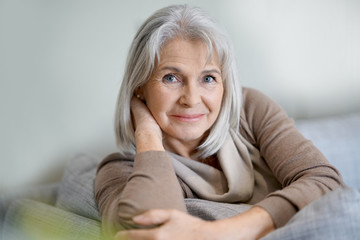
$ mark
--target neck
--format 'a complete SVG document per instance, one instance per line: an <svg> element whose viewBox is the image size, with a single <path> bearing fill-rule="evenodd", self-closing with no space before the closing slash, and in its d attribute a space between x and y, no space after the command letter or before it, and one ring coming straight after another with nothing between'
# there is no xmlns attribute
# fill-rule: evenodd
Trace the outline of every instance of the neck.
<svg viewBox="0 0 360 240"><path fill-rule="evenodd" d="M196 148L199 146L201 140L184 141L166 136L163 142L164 148L183 157L195 160L195 155L197 152Z"/></svg>

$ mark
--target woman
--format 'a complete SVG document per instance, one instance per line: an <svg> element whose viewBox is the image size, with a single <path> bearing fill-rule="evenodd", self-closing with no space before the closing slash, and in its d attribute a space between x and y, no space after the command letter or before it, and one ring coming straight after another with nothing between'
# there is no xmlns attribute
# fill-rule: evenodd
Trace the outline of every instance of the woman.
<svg viewBox="0 0 360 240"><path fill-rule="evenodd" d="M293 122L278 105L258 91L240 87L232 47L226 36L209 17L196 8L181 5L167 7L156 12L141 26L134 39L129 52L126 69L118 99L115 124L119 153L112 154L103 160L98 169L95 187L97 201L103 220L103 231L107 237L138 239L254 239L259 238L284 225L301 209L326 193L343 186L341 177L337 170L331 166L319 151L295 129ZM205 215L191 207L191 199L198 199L202 206L216 206L243 206L237 214L207 217L217 221L208 221L198 218Z"/></svg>

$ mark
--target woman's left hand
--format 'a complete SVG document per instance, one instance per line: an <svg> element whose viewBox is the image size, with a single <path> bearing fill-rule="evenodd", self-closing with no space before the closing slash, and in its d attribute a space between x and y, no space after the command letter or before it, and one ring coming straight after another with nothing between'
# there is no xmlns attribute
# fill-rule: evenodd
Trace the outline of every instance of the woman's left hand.
<svg viewBox="0 0 360 240"><path fill-rule="evenodd" d="M259 207L254 207L243 213L230 218L214 221L206 221L177 210L161 210L157 209L148 211L133 218L134 222L143 226L160 225L159 227L144 229L129 230L118 232L114 239L121 240L162 240L166 239L179 240L224 240L247 239L258 239L270 232L274 230L274 224L269 214L263 209Z"/></svg>
<svg viewBox="0 0 360 240"><path fill-rule="evenodd" d="M138 224L146 226L155 225L160 225L159 227L148 229L141 229L121 231L116 234L115 239L120 240L160 240L164 239L181 240L190 240L213 239L208 237L211 222L205 221L182 212L177 210L164 210L157 209L153 210L150 210L141 215L139 215L133 218L133 221Z"/></svg>

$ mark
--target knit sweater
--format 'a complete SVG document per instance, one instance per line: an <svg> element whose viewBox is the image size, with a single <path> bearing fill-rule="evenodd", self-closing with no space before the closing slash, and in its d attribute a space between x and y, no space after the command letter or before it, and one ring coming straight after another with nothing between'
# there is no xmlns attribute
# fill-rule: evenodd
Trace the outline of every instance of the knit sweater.
<svg viewBox="0 0 360 240"><path fill-rule="evenodd" d="M289 118L283 109L268 97L256 90L243 87L243 103L241 112L240 129L241 138L258 151L259 158L252 157L253 166L254 186L250 197L237 203L246 203L262 207L271 215L276 227L281 227L298 211L314 200L344 184L338 171L332 166L312 143L301 135L294 126L293 120ZM101 163L98 168L95 184L96 199L103 219L103 229L106 235L112 236L117 230L140 227L131 222L132 217L147 210L156 208L186 210L183 198L205 198L200 196L189 180L180 177L174 169L174 160L183 158L172 153L157 151L148 151L132 156L122 156L117 153L107 156ZM196 167L207 174L213 172L213 176L222 175L218 170L202 163L197 163ZM239 181L238 189L246 188L249 183L245 181ZM226 183L232 180L227 179L219 188L227 188ZM222 164L227 164L224 160Z"/></svg>

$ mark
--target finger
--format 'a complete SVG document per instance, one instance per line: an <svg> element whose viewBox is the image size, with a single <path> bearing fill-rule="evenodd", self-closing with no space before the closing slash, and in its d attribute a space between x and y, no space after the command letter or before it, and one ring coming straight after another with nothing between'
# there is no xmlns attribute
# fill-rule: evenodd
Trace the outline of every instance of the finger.
<svg viewBox="0 0 360 240"><path fill-rule="evenodd" d="M167 210L157 209L153 209L155 210L150 210L140 215L133 217L133 221L138 224L145 225L150 225L161 224L169 220L172 214L172 210Z"/></svg>
<svg viewBox="0 0 360 240"><path fill-rule="evenodd" d="M134 95L131 99L130 105L131 109L147 109L145 103L136 97Z"/></svg>
<svg viewBox="0 0 360 240"><path fill-rule="evenodd" d="M139 120L142 116L146 114L146 110L144 110L145 105L138 99L137 98L133 96L131 100L130 106L131 108L132 119L135 130L137 125L137 120Z"/></svg>
<svg viewBox="0 0 360 240"><path fill-rule="evenodd" d="M131 106L138 104L142 103L141 102L137 97L133 96L132 96L131 100L131 104L130 102Z"/></svg>
<svg viewBox="0 0 360 240"><path fill-rule="evenodd" d="M135 118L140 118L147 115L151 115L149 110L145 104L140 100L137 98L133 96L131 100L130 107L131 111Z"/></svg>

